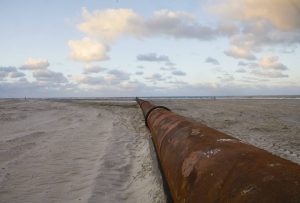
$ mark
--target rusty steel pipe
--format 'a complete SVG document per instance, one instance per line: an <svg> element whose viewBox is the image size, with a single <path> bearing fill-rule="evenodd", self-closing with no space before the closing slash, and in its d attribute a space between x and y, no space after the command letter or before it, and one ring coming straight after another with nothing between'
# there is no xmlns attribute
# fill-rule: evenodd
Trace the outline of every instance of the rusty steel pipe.
<svg viewBox="0 0 300 203"><path fill-rule="evenodd" d="M271 153L248 144L244 143L237 139L211 128L176 114L172 112L165 107L158 107L145 100L137 99L145 117L145 121L151 133L160 163L171 193L174 202L196 203L201 202L207 203L216 202L300 202L300 165L271 154Z"/></svg>
<svg viewBox="0 0 300 203"><path fill-rule="evenodd" d="M136 100L139 105L143 110L143 114L145 119L145 125L148 127L147 119L151 112L152 111L159 108L162 109L166 109L164 110L170 111L170 109L166 107L162 106L155 106L150 103L150 102L140 99L136 98Z"/></svg>

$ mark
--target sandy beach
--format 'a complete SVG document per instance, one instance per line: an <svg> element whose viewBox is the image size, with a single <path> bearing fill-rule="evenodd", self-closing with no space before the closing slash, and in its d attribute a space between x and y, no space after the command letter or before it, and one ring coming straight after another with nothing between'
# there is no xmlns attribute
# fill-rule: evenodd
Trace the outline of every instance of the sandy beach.
<svg viewBox="0 0 300 203"><path fill-rule="evenodd" d="M64 100L10 100L0 100L0 202L83 202L165 202L165 197L160 176L148 131L144 124L142 113L137 104L133 101ZM300 100L228 100L173 100L152 100L155 104L167 106L175 112L205 124L284 158L300 164Z"/></svg>
<svg viewBox="0 0 300 203"><path fill-rule="evenodd" d="M109 103L105 102L79 101L58 102L41 100L31 100L27 101L15 100L1 100L0 107L0 202L6 203L11 202L26 202L30 203L45 202L156 202L164 202L165 200L159 173L151 155L149 145L149 135L147 130L144 126L142 115L135 102Z"/></svg>

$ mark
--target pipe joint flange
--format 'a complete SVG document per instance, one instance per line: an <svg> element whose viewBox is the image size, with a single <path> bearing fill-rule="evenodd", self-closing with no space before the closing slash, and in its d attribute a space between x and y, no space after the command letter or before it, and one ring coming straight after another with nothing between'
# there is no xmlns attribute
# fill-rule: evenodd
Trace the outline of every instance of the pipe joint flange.
<svg viewBox="0 0 300 203"><path fill-rule="evenodd" d="M164 106L156 106L152 108L147 112L147 114L145 116L145 124L149 129L148 122L147 121L150 114L153 110L157 109L161 108L159 109L164 109L168 111L172 111L170 109Z"/></svg>

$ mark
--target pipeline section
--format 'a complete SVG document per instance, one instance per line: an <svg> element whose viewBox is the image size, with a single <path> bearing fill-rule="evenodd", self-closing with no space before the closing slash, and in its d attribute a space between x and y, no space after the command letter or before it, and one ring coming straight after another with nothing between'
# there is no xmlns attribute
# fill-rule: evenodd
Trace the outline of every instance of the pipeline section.
<svg viewBox="0 0 300 203"><path fill-rule="evenodd" d="M137 98L137 102L142 109L146 125L150 130L159 160L161 166L173 200L176 203L195 203L202 202L206 203L217 202L230 202L234 203L247 202L300 202L300 165L271 154L266 151L245 143L235 138L218 131L207 126L171 112L168 108L161 106L156 106L147 101Z"/></svg>

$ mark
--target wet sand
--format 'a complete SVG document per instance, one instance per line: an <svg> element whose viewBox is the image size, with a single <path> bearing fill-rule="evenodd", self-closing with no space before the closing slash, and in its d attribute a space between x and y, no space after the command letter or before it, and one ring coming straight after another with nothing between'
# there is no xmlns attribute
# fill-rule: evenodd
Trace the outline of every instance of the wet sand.
<svg viewBox="0 0 300 203"><path fill-rule="evenodd" d="M141 110L135 102L80 100L59 100L55 101L43 100L0 100L0 202L29 202L33 203L42 202L126 202L165 202L161 179L149 137L149 133L144 124ZM167 106L175 112L203 123L277 155L300 164L300 100L158 100L154 100L154 103Z"/></svg>

